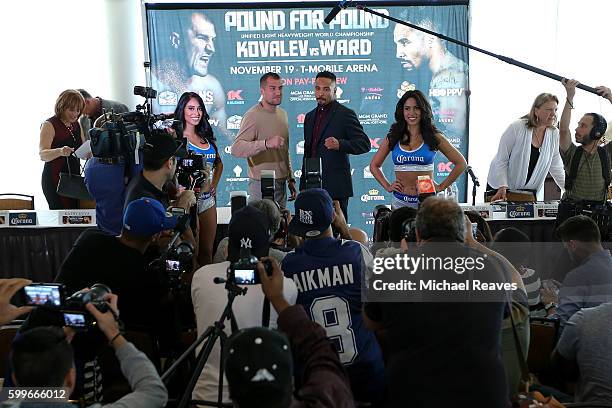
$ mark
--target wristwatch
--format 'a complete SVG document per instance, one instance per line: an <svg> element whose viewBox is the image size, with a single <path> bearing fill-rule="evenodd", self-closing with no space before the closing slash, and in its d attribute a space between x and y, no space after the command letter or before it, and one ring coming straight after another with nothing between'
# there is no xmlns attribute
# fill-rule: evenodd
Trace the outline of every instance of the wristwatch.
<svg viewBox="0 0 612 408"><path fill-rule="evenodd" d="M544 309L547 313L550 309L558 307L557 306L557 304L553 302L552 302L550 303L549 303L544 306Z"/></svg>

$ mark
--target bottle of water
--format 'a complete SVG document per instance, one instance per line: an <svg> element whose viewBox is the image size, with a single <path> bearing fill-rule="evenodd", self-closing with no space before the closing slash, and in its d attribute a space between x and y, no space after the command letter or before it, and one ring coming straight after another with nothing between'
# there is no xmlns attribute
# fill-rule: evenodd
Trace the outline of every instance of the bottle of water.
<svg viewBox="0 0 612 408"><path fill-rule="evenodd" d="M458 201L458 187L455 181L450 185L452 186L447 187L446 192L446 197L453 200Z"/></svg>

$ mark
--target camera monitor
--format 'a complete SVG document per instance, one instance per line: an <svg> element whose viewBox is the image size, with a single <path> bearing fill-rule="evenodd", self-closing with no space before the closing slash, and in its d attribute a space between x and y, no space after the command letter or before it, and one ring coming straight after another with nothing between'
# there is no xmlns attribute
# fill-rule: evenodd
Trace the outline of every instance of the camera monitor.
<svg viewBox="0 0 612 408"><path fill-rule="evenodd" d="M65 326L66 326L78 329L85 329L87 324L85 314L81 312L64 312L63 314L64 318L64 322Z"/></svg>
<svg viewBox="0 0 612 408"><path fill-rule="evenodd" d="M238 269L234 271L235 277L235 283L241 285L251 285L260 283L258 274L256 269Z"/></svg>
<svg viewBox="0 0 612 408"><path fill-rule="evenodd" d="M61 307L64 302L64 287L62 284L54 283L34 283L23 288L23 304L31 306L42 306Z"/></svg>

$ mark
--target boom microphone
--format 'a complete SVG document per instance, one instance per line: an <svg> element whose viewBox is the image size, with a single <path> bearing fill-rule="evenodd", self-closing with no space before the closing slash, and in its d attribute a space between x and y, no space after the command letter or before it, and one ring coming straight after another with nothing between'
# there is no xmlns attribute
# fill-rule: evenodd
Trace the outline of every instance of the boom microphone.
<svg viewBox="0 0 612 408"><path fill-rule="evenodd" d="M329 14L325 17L324 21L326 24L330 24L333 19L338 15L340 11L346 7L345 4L347 0L341 0L337 5L333 7Z"/></svg>

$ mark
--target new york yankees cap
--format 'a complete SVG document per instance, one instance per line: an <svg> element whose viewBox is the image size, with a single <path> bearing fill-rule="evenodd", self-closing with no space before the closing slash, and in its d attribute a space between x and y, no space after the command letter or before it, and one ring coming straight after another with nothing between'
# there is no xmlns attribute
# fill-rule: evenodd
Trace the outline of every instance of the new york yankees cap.
<svg viewBox="0 0 612 408"><path fill-rule="evenodd" d="M228 227L228 261L234 262L240 259L240 252L241 248L249 249L252 255L258 258L268 256L270 242L270 228L267 221L266 215L261 211L254 207L247 205L233 214Z"/></svg>

